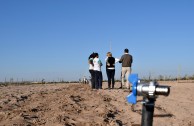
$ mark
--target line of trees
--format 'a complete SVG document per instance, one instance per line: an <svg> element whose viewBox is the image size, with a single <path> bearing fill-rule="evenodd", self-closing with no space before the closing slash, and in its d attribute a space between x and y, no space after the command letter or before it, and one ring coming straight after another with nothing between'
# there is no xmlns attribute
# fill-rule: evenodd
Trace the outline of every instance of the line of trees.
<svg viewBox="0 0 194 126"><path fill-rule="evenodd" d="M11 84L46 84L44 83L51 84L66 83L81 83L78 81L66 81L62 80L58 81L54 81L54 80L50 82L51 81L47 82L49 81L45 81L45 79L42 79L42 80L38 82L30 81L14 81L13 77L12 79L11 77L9 81L1 82L0 83L1 85L6 84L4 85ZM194 80L194 74L192 75L187 75L186 73L186 75L178 77L174 77L170 76L159 75L158 77L154 78L150 77L152 76L140 78L141 80L146 81L156 80L157 81L171 81L186 80ZM119 82L122 80L118 79L115 79L115 82ZM103 80L103 82L107 82L107 80Z"/></svg>
<svg viewBox="0 0 194 126"><path fill-rule="evenodd" d="M194 75L187 75L186 73L186 75L178 77L165 76L161 75L158 76L157 80L162 81L168 81L181 80L194 80Z"/></svg>

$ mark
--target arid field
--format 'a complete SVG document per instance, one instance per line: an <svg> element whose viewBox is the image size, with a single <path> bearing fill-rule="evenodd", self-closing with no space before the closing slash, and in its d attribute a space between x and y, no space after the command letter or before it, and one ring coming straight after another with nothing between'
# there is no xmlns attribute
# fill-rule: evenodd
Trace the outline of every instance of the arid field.
<svg viewBox="0 0 194 126"><path fill-rule="evenodd" d="M126 97L130 92L126 89L118 89L121 83L116 83L116 89L108 90L107 87L107 83L103 83L103 90L92 90L89 85L85 84L46 84L20 85L0 86L0 126L141 126L141 113L142 105L141 103L142 97L138 96L138 103L132 106L132 105L126 102ZM158 97L156 103L155 108L153 126L194 126L194 83L161 82L159 83L162 85L167 85L171 86L171 91L169 97L161 96Z"/></svg>

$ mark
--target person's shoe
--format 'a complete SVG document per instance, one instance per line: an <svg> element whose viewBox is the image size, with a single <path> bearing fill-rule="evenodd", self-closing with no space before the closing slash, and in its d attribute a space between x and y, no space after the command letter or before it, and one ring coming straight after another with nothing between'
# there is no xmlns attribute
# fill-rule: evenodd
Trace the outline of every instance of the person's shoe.
<svg viewBox="0 0 194 126"><path fill-rule="evenodd" d="M122 87L119 87L119 89L122 89Z"/></svg>

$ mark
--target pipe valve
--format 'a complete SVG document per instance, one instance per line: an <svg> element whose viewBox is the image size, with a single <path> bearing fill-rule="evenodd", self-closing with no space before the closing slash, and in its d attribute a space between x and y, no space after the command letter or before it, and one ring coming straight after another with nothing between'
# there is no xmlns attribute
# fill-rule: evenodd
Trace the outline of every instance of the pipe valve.
<svg viewBox="0 0 194 126"><path fill-rule="evenodd" d="M131 74L129 77L129 82L132 83L132 92L131 94L127 96L127 100L129 103L136 104L137 100L137 95L140 96L144 96L148 98L155 98L159 95L161 95L168 96L170 92L170 87L168 86L163 85L159 85L157 82L153 81L152 81L149 83L141 84L140 79L139 79L137 74Z"/></svg>

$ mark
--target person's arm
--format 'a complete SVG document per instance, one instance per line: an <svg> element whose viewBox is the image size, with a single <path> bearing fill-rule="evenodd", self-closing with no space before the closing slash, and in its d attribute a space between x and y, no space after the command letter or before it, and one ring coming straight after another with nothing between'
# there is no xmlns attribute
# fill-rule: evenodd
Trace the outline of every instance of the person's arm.
<svg viewBox="0 0 194 126"><path fill-rule="evenodd" d="M122 63L123 59L123 56L122 56L119 61L119 63Z"/></svg>
<svg viewBox="0 0 194 126"><path fill-rule="evenodd" d="M113 66L115 66L115 62L116 62L114 57L113 62Z"/></svg>
<svg viewBox="0 0 194 126"><path fill-rule="evenodd" d="M89 58L88 60L88 64L91 64L91 60Z"/></svg>
<svg viewBox="0 0 194 126"><path fill-rule="evenodd" d="M106 62L107 66L110 66L109 59L109 58L108 56Z"/></svg>
<svg viewBox="0 0 194 126"><path fill-rule="evenodd" d="M94 66L93 61L93 60L91 57L88 62L90 62L88 63Z"/></svg>
<svg viewBox="0 0 194 126"><path fill-rule="evenodd" d="M101 67L103 65L100 59L99 62L98 62Z"/></svg>

